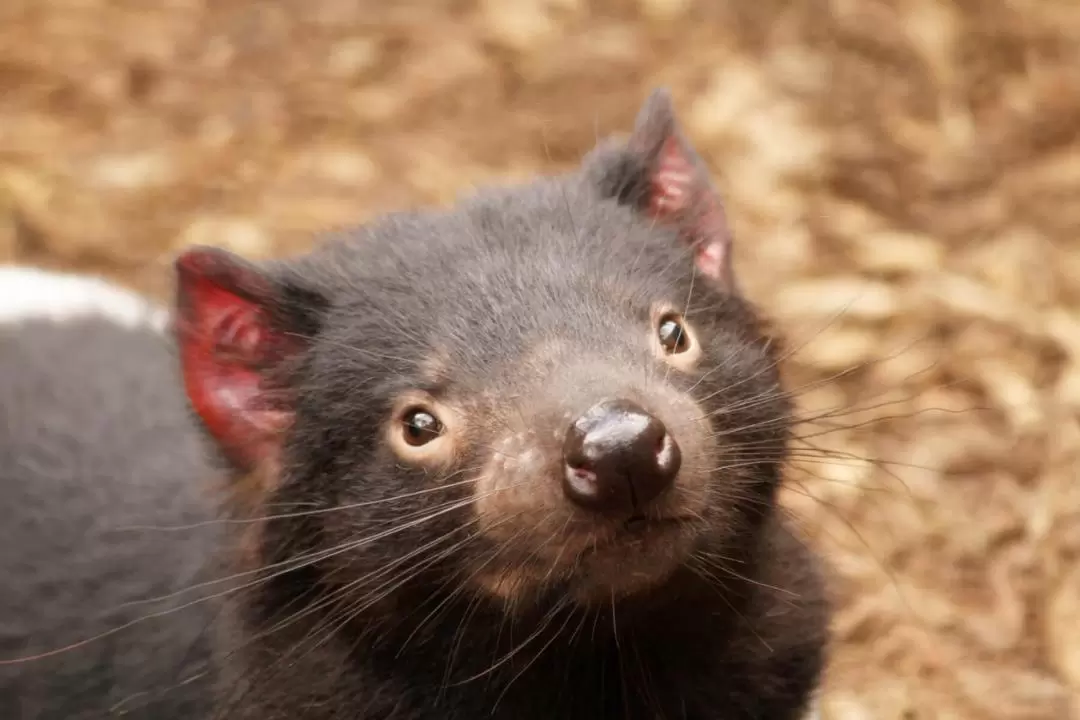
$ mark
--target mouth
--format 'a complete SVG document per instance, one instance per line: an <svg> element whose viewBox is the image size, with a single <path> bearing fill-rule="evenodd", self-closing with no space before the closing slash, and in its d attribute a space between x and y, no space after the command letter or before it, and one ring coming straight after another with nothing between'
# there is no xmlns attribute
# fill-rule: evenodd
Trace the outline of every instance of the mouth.
<svg viewBox="0 0 1080 720"><path fill-rule="evenodd" d="M639 514L631 517L625 521L618 533L623 534L640 535L666 528L679 527L683 526L691 520L691 518L674 516L670 517L652 518Z"/></svg>
<svg viewBox="0 0 1080 720"><path fill-rule="evenodd" d="M630 595L656 586L669 577L691 552L695 541L695 518L676 516L663 517L647 516L634 516L626 520L594 533L574 564L574 594L579 602L586 604L609 602L614 595Z"/></svg>
<svg viewBox="0 0 1080 720"><path fill-rule="evenodd" d="M693 518L676 516L659 518L636 515L626 520L620 525L591 544L587 554L593 554L604 551L618 550L631 545L646 549L668 542L682 534L687 530Z"/></svg>

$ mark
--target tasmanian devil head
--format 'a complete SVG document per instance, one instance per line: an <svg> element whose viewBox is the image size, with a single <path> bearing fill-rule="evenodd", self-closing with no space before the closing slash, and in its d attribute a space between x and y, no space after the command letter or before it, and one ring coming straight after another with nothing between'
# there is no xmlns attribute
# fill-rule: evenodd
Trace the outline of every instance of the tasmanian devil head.
<svg viewBox="0 0 1080 720"><path fill-rule="evenodd" d="M305 257L257 265L217 249L190 248L178 260L177 330L187 393L194 411L262 515L277 514L256 543L263 562L309 559L324 582L376 587L426 582L433 593L461 590L508 605L555 595L586 605L655 590L701 552L738 554L771 505L787 430L788 403L779 388L772 348L735 284L729 226L705 168L677 125L668 96L659 90L646 103L628 140L600 145L574 173L514 188L486 191L448 211L396 214L328 241Z"/></svg>

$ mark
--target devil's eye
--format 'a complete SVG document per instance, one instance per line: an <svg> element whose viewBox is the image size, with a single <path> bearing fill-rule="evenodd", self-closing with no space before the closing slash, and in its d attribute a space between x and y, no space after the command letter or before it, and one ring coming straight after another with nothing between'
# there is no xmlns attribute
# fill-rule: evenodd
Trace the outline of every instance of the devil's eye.
<svg viewBox="0 0 1080 720"><path fill-rule="evenodd" d="M657 330L660 343L665 352L669 354L676 354L686 352L690 346L690 339L681 319L677 315L667 314L660 319Z"/></svg>
<svg viewBox="0 0 1080 720"><path fill-rule="evenodd" d="M403 436L406 443L412 446L422 446L439 437L443 429L442 423L430 412L422 408L413 408L406 411L402 416Z"/></svg>

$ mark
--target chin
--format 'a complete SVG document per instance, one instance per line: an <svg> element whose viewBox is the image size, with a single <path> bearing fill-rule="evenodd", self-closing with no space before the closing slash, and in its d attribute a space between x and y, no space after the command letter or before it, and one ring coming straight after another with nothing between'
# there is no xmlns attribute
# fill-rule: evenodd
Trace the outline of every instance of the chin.
<svg viewBox="0 0 1080 720"><path fill-rule="evenodd" d="M594 541L578 561L571 582L571 594L578 603L585 605L610 604L617 599L642 593L663 585L689 558L695 546L696 536L692 522L674 519L642 521L630 524Z"/></svg>

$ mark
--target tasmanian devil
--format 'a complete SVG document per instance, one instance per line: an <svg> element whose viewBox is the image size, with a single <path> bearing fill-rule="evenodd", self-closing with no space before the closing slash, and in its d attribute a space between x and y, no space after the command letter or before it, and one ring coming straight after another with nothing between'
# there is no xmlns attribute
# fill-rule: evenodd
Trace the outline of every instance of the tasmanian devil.
<svg viewBox="0 0 1080 720"><path fill-rule="evenodd" d="M69 334L81 347L46 344L47 329L9 333L3 346L5 371L20 348L34 342L41 365L16 364L45 400L30 399L22 381L9 379L0 397L9 427L0 442L7 528L2 554L5 586L4 648L10 658L42 648L41 640L11 640L28 626L57 641L47 615L103 617L138 591L166 596L155 626L103 652L93 641L38 661L59 663L67 653L98 653L68 690L29 660L0 666L79 704L144 691L158 703L212 701L213 709L161 704L148 717L286 718L384 720L786 720L806 717L823 668L828 609L818 563L776 506L793 410L779 378L777 341L737 286L725 210L700 159L679 127L667 92L648 98L628 139L603 141L570 173L477 193L450 209L392 213L364 226L329 235L305 256L256 263L217 248L188 248L176 260L176 292L168 335L144 329L141 340L121 340L116 329ZM147 531L79 547L59 539L83 526L108 525L123 506L154 510L157 524L207 522L170 533ZM194 605L172 596L208 572L230 583ZM3 688L5 703L31 692L43 709L49 695L14 676ZM177 691L186 667L208 655L211 668ZM92 391L67 388L81 363ZM210 625L208 648L185 654ZM201 482L218 478L221 502Z"/></svg>

